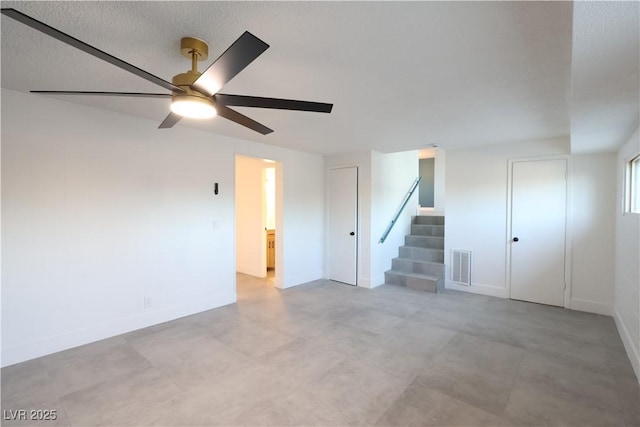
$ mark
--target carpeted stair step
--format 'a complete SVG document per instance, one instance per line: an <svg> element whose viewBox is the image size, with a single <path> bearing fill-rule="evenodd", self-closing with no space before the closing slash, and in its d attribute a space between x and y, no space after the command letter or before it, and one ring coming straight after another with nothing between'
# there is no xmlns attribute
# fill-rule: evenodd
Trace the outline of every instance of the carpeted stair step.
<svg viewBox="0 0 640 427"><path fill-rule="evenodd" d="M444 263L444 249L438 249L426 248L407 246L400 246L399 249L399 258L406 258L421 261Z"/></svg>
<svg viewBox="0 0 640 427"><path fill-rule="evenodd" d="M389 285L402 286L416 290L434 293L444 289L444 216L417 216L412 218L411 233L405 237L405 245L399 247L399 257L392 259L392 269L385 272L385 284Z"/></svg>
<svg viewBox="0 0 640 427"><path fill-rule="evenodd" d="M391 285L402 286L412 289L421 291L434 293L437 292L438 288L442 289L442 277L433 276L415 273L407 273L390 270L385 273L385 284Z"/></svg>
<svg viewBox="0 0 640 427"><path fill-rule="evenodd" d="M414 216L413 219L413 224L422 225L442 225L442 227L445 223L445 219L444 216Z"/></svg>
<svg viewBox="0 0 640 427"><path fill-rule="evenodd" d="M444 249L444 237L426 236L407 235L405 238L405 246L425 248L436 249Z"/></svg>
<svg viewBox="0 0 640 427"><path fill-rule="evenodd" d="M440 263L423 261L403 258L394 258L392 261L392 270L400 272L424 274L427 275L440 277L444 275L444 264Z"/></svg>
<svg viewBox="0 0 640 427"><path fill-rule="evenodd" d="M415 224L411 224L411 235L432 236L440 236L440 237L444 236L444 225L437 225Z"/></svg>

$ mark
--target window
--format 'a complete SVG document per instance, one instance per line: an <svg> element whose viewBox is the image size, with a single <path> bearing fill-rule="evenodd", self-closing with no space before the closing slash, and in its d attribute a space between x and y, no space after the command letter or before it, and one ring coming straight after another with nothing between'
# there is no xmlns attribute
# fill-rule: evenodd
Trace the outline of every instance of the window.
<svg viewBox="0 0 640 427"><path fill-rule="evenodd" d="M627 207L626 211L636 213L640 213L640 153L630 160L627 166Z"/></svg>

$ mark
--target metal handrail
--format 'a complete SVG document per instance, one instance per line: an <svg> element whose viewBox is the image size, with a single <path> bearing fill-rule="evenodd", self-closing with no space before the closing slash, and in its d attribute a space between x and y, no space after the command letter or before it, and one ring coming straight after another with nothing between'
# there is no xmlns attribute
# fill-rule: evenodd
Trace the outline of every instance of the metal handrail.
<svg viewBox="0 0 640 427"><path fill-rule="evenodd" d="M406 205L418 186L422 178L421 175L415 179L410 189L403 200L401 206L396 214L390 223L378 243L384 243L389 234L394 226L398 218L404 209Z"/></svg>

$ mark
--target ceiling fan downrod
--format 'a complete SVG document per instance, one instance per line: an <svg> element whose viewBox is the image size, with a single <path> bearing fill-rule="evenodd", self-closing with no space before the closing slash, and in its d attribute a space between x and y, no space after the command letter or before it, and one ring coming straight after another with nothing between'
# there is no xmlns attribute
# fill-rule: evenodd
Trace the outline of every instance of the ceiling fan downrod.
<svg viewBox="0 0 640 427"><path fill-rule="evenodd" d="M206 60L208 57L208 44L203 40L191 37L185 37L181 39L181 54L188 59L191 59L192 63L192 71L198 72L197 67L197 62Z"/></svg>
<svg viewBox="0 0 640 427"><path fill-rule="evenodd" d="M172 100L171 109L174 113L184 116L196 118L209 118L216 115L215 103L212 97L197 90L191 87L201 74L197 68L198 61L202 61L208 59L208 45L205 41L191 37L185 37L181 39L181 54L188 59L191 59L192 66L190 70L185 73L178 74L173 77L172 83L181 88L184 92L172 91Z"/></svg>

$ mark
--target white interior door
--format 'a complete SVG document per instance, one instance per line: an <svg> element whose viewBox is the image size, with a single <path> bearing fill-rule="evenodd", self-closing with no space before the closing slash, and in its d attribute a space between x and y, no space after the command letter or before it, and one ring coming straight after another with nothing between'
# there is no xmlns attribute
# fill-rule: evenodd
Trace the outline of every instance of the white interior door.
<svg viewBox="0 0 640 427"><path fill-rule="evenodd" d="M565 272L566 211L567 185L566 179L567 167L566 158L549 160L512 162L511 232L511 263L510 292L513 299L558 306L564 306Z"/></svg>
<svg viewBox="0 0 640 427"><path fill-rule="evenodd" d="M358 171L357 167L348 167L329 170L328 197L329 214L328 219L328 261L329 279L352 285L357 285L357 199Z"/></svg>

